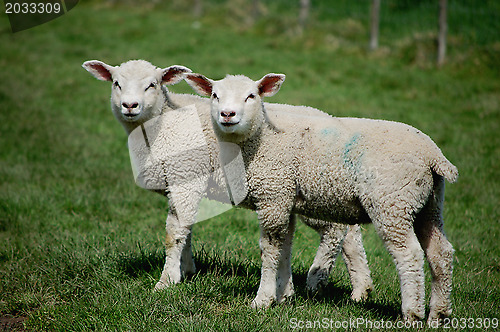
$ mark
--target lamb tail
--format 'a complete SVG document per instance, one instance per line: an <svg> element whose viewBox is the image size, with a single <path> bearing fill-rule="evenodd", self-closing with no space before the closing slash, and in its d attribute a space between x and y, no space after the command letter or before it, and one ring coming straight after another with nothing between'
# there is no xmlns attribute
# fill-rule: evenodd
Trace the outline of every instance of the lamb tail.
<svg viewBox="0 0 500 332"><path fill-rule="evenodd" d="M442 176L451 183L457 182L456 181L459 175L457 167L455 166L443 156L442 156L438 159L433 159L431 162L431 169L437 174Z"/></svg>

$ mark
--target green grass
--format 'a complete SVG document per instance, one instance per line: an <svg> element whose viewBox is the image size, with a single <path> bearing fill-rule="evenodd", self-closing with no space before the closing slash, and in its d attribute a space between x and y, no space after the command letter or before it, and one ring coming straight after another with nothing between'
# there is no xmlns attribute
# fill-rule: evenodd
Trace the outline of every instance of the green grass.
<svg viewBox="0 0 500 332"><path fill-rule="evenodd" d="M463 31L491 31L487 23L451 32L448 64L439 70L434 67L433 36L427 34L431 26L421 27L422 37L407 36L408 29L419 33L417 24L384 36L384 48L372 54L365 52L367 21L362 15L329 20L320 13L313 14L318 20L301 36L293 32L291 13L277 19L271 11L254 25L238 26L231 20L225 20L218 8L229 14L237 8L219 1L197 25L182 10L184 5L175 0L173 5L142 8L104 5L97 3L81 4L59 19L27 31L11 34L6 15L0 16L0 116L0 317L26 317L25 328L40 331L166 331L220 331L273 331L290 329L292 319L311 321L327 318L336 321L356 319L395 321L401 319L399 285L393 263L370 224L363 229L364 241L375 285L373 296L364 304L351 303L348 275L340 259L323 294L312 297L305 292L305 278L320 239L313 231L299 223L294 245L293 270L297 295L291 304L255 312L248 307L257 290L260 273L259 230L255 212L237 209L195 225L193 243L198 273L179 285L160 293L151 292L163 268L164 221L169 207L164 198L134 186L126 144L127 137L109 110L109 85L95 80L79 66L86 60L98 59L115 65L131 58L144 58L161 67L179 63L217 79L228 73L243 73L257 80L268 72L286 72L287 80L279 94L267 101L312 105L336 115L378 118L406 122L429 134L461 172L458 183L447 186L444 218L447 235L456 249L453 292L454 318L500 318L499 180L500 128L499 36L476 40ZM415 9L387 9L389 13L397 12L401 21L415 22ZM171 88L176 92L192 92L184 82ZM347 2L340 2L347 14ZM459 3L466 9L469 1Z"/></svg>

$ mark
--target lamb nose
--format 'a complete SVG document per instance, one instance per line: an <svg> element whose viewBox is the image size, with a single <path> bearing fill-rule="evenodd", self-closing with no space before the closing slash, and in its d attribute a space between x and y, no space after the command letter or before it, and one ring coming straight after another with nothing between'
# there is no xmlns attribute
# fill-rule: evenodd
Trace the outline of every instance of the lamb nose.
<svg viewBox="0 0 500 332"><path fill-rule="evenodd" d="M138 103L136 102L132 104L128 103L122 103L122 105L124 108L131 109L136 108L138 105Z"/></svg>
<svg viewBox="0 0 500 332"><path fill-rule="evenodd" d="M237 114L233 111L222 111L221 114L222 117L226 118L230 118L235 116Z"/></svg>

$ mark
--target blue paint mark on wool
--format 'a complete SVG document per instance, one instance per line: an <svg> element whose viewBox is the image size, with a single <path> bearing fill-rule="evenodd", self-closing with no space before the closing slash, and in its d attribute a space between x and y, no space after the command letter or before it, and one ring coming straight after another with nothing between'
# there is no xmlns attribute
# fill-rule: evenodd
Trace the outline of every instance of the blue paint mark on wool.
<svg viewBox="0 0 500 332"><path fill-rule="evenodd" d="M327 135L338 135L338 130L335 128L327 127L329 128L325 128L321 130L321 134L326 136Z"/></svg>
<svg viewBox="0 0 500 332"><path fill-rule="evenodd" d="M362 152L358 152L357 149L359 141L362 136L360 133L355 133L345 145L343 152L343 158L344 164L348 169L352 170L356 173L359 173L361 166L361 157L363 154Z"/></svg>

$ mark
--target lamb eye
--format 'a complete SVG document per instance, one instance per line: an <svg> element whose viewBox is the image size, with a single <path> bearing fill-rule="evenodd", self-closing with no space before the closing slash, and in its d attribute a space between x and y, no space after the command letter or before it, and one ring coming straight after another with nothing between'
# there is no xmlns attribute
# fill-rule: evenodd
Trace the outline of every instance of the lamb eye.
<svg viewBox="0 0 500 332"><path fill-rule="evenodd" d="M121 87L118 82L119 81L114 81L113 85L118 88L121 89Z"/></svg>
<svg viewBox="0 0 500 332"><path fill-rule="evenodd" d="M145 89L147 90L151 88L155 88L156 86L157 85L153 82Z"/></svg>
<svg viewBox="0 0 500 332"><path fill-rule="evenodd" d="M245 101L245 102L249 100L247 99L254 99L255 97L256 96L252 93L253 94L248 95Z"/></svg>
<svg viewBox="0 0 500 332"><path fill-rule="evenodd" d="M217 99L218 101L219 98L216 93L213 93L212 96L213 99Z"/></svg>

